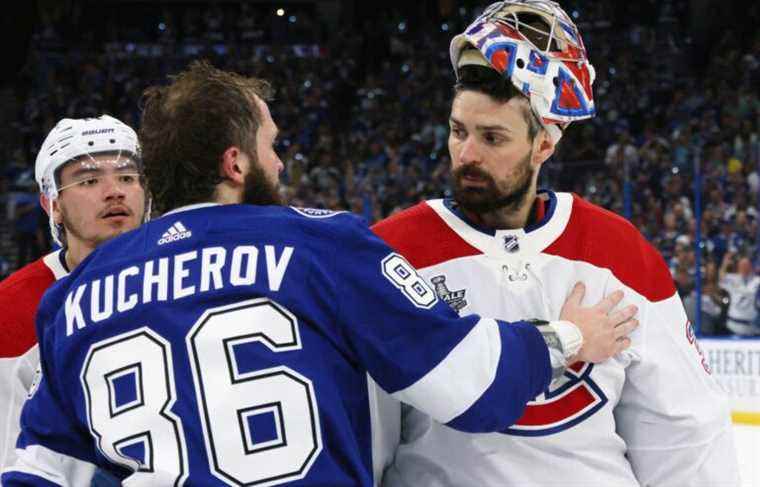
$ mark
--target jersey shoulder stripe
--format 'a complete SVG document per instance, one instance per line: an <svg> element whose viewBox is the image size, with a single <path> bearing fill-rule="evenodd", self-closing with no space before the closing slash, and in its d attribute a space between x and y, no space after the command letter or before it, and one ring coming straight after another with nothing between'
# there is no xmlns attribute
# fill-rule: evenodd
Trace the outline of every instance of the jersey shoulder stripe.
<svg viewBox="0 0 760 487"><path fill-rule="evenodd" d="M641 234L632 224L617 214L585 201L577 195L573 195L573 204L570 219L563 232L544 252L572 260L584 261L598 267L609 269L617 279L652 302L661 301L671 297L676 291L672 277L661 255Z"/></svg>
<svg viewBox="0 0 760 487"><path fill-rule="evenodd" d="M372 230L389 245L406 258L416 269L421 269L457 258L483 254L480 250L471 245L463 239L425 202L421 202L386 219L372 226Z"/></svg>

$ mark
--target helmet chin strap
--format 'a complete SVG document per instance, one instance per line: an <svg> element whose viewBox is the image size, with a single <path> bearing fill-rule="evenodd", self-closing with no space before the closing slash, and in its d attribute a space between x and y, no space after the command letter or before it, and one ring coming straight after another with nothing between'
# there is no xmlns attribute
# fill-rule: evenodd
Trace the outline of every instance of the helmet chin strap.
<svg viewBox="0 0 760 487"><path fill-rule="evenodd" d="M152 198L146 193L146 199L144 213L142 221L142 223L146 223L151 220L152 206Z"/></svg>
<svg viewBox="0 0 760 487"><path fill-rule="evenodd" d="M48 198L49 208L48 207L49 226L52 238L57 245L63 247L62 241L60 237L60 231L57 225L54 220L53 206L53 202L55 198Z"/></svg>

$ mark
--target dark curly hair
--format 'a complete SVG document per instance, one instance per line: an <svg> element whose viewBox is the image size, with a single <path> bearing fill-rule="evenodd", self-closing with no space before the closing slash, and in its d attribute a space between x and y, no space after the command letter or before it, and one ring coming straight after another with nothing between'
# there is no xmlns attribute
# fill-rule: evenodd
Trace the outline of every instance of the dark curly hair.
<svg viewBox="0 0 760 487"><path fill-rule="evenodd" d="M521 111L524 119L528 125L528 138L532 142L543 127L533 112L527 97L516 88L511 82L492 68L480 65L467 65L459 68L457 82L454 87L455 96L463 91L473 91L482 93L501 103L505 103L515 97L525 98L526 103L521 103Z"/></svg>
<svg viewBox="0 0 760 487"><path fill-rule="evenodd" d="M184 71L172 77L169 85L148 87L143 93L141 126L138 135L141 144L144 167L148 188L152 195L154 208L159 214L180 206L212 200L217 185L221 182L220 165L224 151L233 145L238 147L256 161L256 135L260 125L262 115L254 100L254 95L267 102L272 99L272 88L266 81L221 70L204 61L195 61Z"/></svg>

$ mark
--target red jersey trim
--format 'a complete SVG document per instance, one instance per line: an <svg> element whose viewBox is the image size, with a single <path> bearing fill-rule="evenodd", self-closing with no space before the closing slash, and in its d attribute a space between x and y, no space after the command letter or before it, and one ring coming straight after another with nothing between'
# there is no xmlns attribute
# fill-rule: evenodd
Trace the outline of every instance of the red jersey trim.
<svg viewBox="0 0 760 487"><path fill-rule="evenodd" d="M56 280L53 273L42 258L28 265L17 271L0 283L0 358L9 358L21 356L36 344L35 321L36 312L43 294Z"/></svg>
<svg viewBox="0 0 760 487"><path fill-rule="evenodd" d="M372 230L390 246L406 258L415 268L420 269L441 263L453 259L466 256L481 255L481 251L465 241L426 203L422 202L398 213L372 226Z"/></svg>
<svg viewBox="0 0 760 487"><path fill-rule="evenodd" d="M572 260L583 261L598 267L609 269L617 279L652 302L659 301L672 297L676 291L672 277L662 257L644 238L632 224L616 214L588 202L574 194L570 219L563 232L544 252Z"/></svg>
<svg viewBox="0 0 760 487"><path fill-rule="evenodd" d="M521 426L545 427L567 420L576 414L587 409L591 406L597 404L598 400L590 391L587 387L577 387L561 399L563 401L554 401L547 404L535 403L526 408L522 417L517 421L516 425Z"/></svg>

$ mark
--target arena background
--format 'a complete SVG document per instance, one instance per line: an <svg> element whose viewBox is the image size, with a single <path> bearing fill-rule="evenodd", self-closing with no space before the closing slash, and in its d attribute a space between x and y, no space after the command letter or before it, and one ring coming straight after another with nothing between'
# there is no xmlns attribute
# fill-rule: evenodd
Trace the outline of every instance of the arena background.
<svg viewBox="0 0 760 487"><path fill-rule="evenodd" d="M50 249L47 220L37 202L32 166L41 141L57 119L110 113L137 128L141 90L182 69L192 59L207 58L217 66L271 79L277 91L272 113L282 132L279 150L286 167L282 187L290 204L355 211L372 222L426 198L446 195L449 159L446 146L448 113L453 79L448 58L448 43L487 3L447 0L407 2L342 1L214 2L172 1L41 1L19 2L0 21L4 63L0 88L0 279ZM698 334L709 365L732 399L745 486L760 485L760 339L733 337L724 325L730 294L720 288L718 270L725 260L729 272L739 257L750 257L759 273L760 151L760 8L757 2L702 0L658 0L611 2L574 0L561 2L580 28L598 76L594 87L598 116L591 122L572 125L541 177L541 186L577 193L630 219L664 255Z"/></svg>

